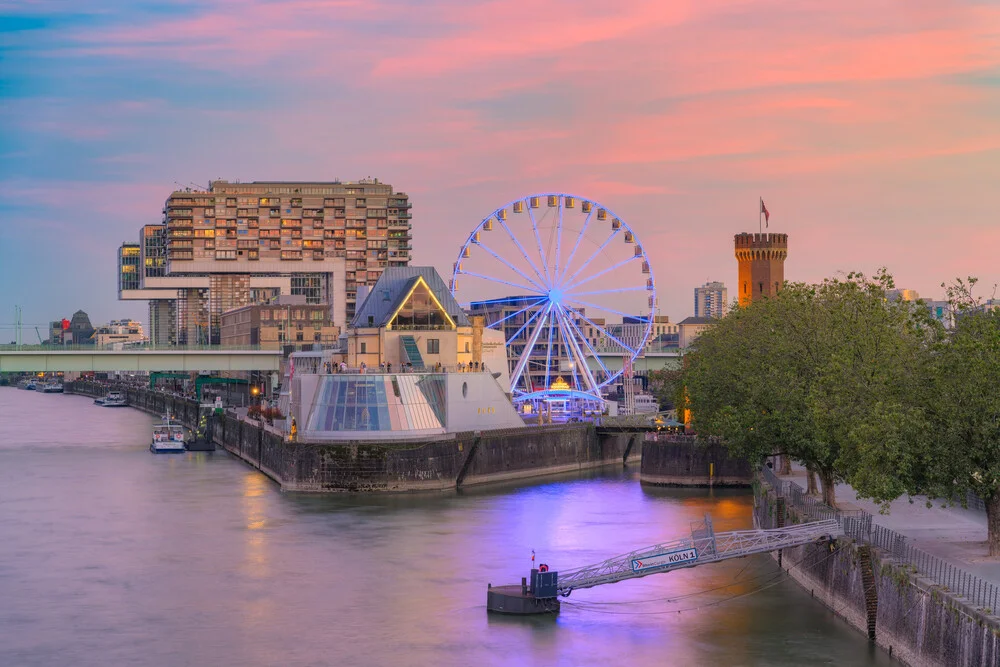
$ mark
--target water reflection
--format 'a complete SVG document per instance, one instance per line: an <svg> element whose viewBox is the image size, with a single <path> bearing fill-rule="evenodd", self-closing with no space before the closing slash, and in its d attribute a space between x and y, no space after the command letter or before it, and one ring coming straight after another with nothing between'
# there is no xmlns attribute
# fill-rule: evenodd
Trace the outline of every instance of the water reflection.
<svg viewBox="0 0 1000 667"><path fill-rule="evenodd" d="M555 568L576 567L679 535L710 510L719 531L750 526L750 501L745 492L672 490L641 487L630 471L593 472L548 483L512 484L446 494L317 496L280 493L270 481L222 452L157 458L146 451L151 418L131 410L104 410L81 397L50 395L0 388L0 636L0 665L327 665L488 665L492 664L617 665L627 655L629 665L891 665L882 653L871 653L865 640L784 579L768 557L743 559L573 593L559 616L513 620L485 614L485 583L514 583L528 572L531 550Z"/></svg>

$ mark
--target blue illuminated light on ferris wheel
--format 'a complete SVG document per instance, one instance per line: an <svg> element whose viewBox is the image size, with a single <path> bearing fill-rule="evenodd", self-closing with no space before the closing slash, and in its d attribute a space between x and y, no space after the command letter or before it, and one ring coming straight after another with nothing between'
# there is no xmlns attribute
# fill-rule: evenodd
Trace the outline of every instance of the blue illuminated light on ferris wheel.
<svg viewBox="0 0 1000 667"><path fill-rule="evenodd" d="M519 296L500 299L514 311L487 320L487 326L505 331L509 351L511 388L515 400L533 400L553 394L601 398L601 388L613 383L623 370L611 371L600 356L620 356L623 369L635 361L651 336L656 302L655 285L649 259L632 228L611 210L593 200L562 193L545 193L519 198L495 210L473 229L460 251L451 280L451 293L462 302L490 290ZM645 292L644 316L626 312L624 305L635 292ZM621 317L632 328L609 324L605 316Z"/></svg>

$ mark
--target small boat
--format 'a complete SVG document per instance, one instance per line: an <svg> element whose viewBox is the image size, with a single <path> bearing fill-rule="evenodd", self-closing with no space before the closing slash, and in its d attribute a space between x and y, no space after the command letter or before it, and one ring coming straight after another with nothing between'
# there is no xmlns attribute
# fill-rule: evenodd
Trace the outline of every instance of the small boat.
<svg viewBox="0 0 1000 667"><path fill-rule="evenodd" d="M126 399L122 392L116 391L110 391L105 398L95 400L95 402L105 407L129 407ZM102 401L98 403L98 400Z"/></svg>
<svg viewBox="0 0 1000 667"><path fill-rule="evenodd" d="M24 389L31 391L32 391L36 390L37 384L33 381L29 381L29 382L25 384Z"/></svg>
<svg viewBox="0 0 1000 667"><path fill-rule="evenodd" d="M179 422L171 420L169 416L165 416L161 423L154 425L150 447L150 451L154 453L181 453L185 452L184 428Z"/></svg>
<svg viewBox="0 0 1000 667"><path fill-rule="evenodd" d="M44 393L64 393L64 389L63 384L56 382L45 384L41 391Z"/></svg>

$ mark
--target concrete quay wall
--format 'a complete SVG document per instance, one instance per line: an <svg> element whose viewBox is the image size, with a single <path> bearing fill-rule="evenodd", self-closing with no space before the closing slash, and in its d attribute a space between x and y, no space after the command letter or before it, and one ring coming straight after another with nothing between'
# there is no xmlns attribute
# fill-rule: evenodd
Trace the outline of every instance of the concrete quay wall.
<svg viewBox="0 0 1000 667"><path fill-rule="evenodd" d="M583 424L539 426L467 433L412 441L352 441L334 444L285 441L280 433L266 426L228 414L216 419L213 436L218 445L278 482L283 490L313 492L390 492L453 489L459 487L536 477L638 461L642 450L642 434L598 434L592 425ZM110 388L125 391L130 405L155 415L171 414L191 428L198 419L198 404L194 400L141 388L111 387L98 383L76 382L66 386L68 392L102 397Z"/></svg>
<svg viewBox="0 0 1000 667"><path fill-rule="evenodd" d="M641 483L655 485L695 487L750 487L753 480L753 473L748 460L731 457L725 447L717 441L700 441L693 435L670 435L660 434L655 441L648 440L643 443L640 471Z"/></svg>
<svg viewBox="0 0 1000 667"><path fill-rule="evenodd" d="M426 440L408 443L366 442L361 441L342 444L287 443L289 455L282 483L283 488L300 491L391 491L444 490L465 486L535 477L623 463L629 436L598 436L592 425L560 425L521 428L458 434L452 438ZM633 447L629 460L637 459L640 448Z"/></svg>
<svg viewBox="0 0 1000 667"><path fill-rule="evenodd" d="M1000 664L1000 619L995 610L977 609L944 588L916 574L911 566L897 560L884 550L841 537L833 544L812 544L781 551L779 562L790 576L817 599L905 665L912 667L995 667ZM757 515L776 522L778 512L776 499L770 487L761 484L756 494ZM792 510L788 510L787 525L800 521Z"/></svg>

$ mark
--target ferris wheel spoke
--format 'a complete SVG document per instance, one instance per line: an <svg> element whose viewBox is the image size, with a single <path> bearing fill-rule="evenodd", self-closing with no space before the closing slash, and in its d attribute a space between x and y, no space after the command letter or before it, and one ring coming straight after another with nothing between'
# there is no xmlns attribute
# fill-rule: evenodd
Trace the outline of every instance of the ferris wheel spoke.
<svg viewBox="0 0 1000 667"><path fill-rule="evenodd" d="M619 268L639 257L640 256L635 256L630 257L587 278L577 282L564 288L565 292L570 292L575 288L592 281L599 277Z"/></svg>
<svg viewBox="0 0 1000 667"><path fill-rule="evenodd" d="M572 303L599 310L638 320L641 324L648 324L651 320L651 318L646 318L640 315L639 316L622 312L614 309L585 301L580 299L572 298L566 298L565 301Z"/></svg>
<svg viewBox="0 0 1000 667"><path fill-rule="evenodd" d="M571 309L576 314L600 331L606 336L628 351L632 353L633 356L638 356L638 351L632 348L615 336L602 326L597 324L582 312L575 309Z"/></svg>
<svg viewBox="0 0 1000 667"><path fill-rule="evenodd" d="M585 292L579 292L571 291L567 292L568 295L575 296L597 295L611 293L616 293L634 291L646 291L650 289L644 286L642 287L628 287L613 289L600 290Z"/></svg>
<svg viewBox="0 0 1000 667"><path fill-rule="evenodd" d="M457 271L460 274L475 277L485 280L504 284L522 290L539 294L543 294L545 290L540 290L535 287L530 287L510 282L505 280L468 271L464 270Z"/></svg>
<svg viewBox="0 0 1000 667"><path fill-rule="evenodd" d="M544 292L546 288L531 278L524 272L517 268L511 263L503 258L494 251L481 242L475 244L509 268L531 284L535 286L538 290Z"/></svg>
<svg viewBox="0 0 1000 667"><path fill-rule="evenodd" d="M580 367L581 363L575 352L570 335L568 334L565 320L560 318L559 325L560 335L563 340L565 355L569 361L570 370L572 382L571 387L576 390L581 390L583 383L579 380L583 370Z"/></svg>
<svg viewBox="0 0 1000 667"><path fill-rule="evenodd" d="M542 248L542 244L536 221L529 201L526 209L529 215L537 245L540 260L542 264L542 269L544 270L547 284L553 284L553 279L549 274L548 266L546 261L545 254Z"/></svg>
<svg viewBox="0 0 1000 667"><path fill-rule="evenodd" d="M574 322L570 318L569 322L576 330L579 336L584 342L597 362L601 367L604 372L606 377L609 378L613 375L600 358L596 350L587 337L583 333L581 328Z"/></svg>
<svg viewBox="0 0 1000 667"><path fill-rule="evenodd" d="M545 300L544 296L537 298L524 308L501 319L488 325L491 328L496 326L533 308L540 306Z"/></svg>
<svg viewBox="0 0 1000 667"><path fill-rule="evenodd" d="M583 265L576 270L568 279L561 281L562 284L571 283L604 249L614 238L620 230L620 229L613 229L608 237L589 258L585 261Z"/></svg>
<svg viewBox="0 0 1000 667"><path fill-rule="evenodd" d="M517 332L515 332L507 342L509 345L516 341L519 335L529 326L532 321L545 311L545 308L541 308L534 313L533 313Z"/></svg>
<svg viewBox="0 0 1000 667"><path fill-rule="evenodd" d="M597 392L598 388L596 381L591 373L584 354L572 332L575 331L579 334L579 329L575 328L571 319L566 313L564 308L560 307L560 311L563 316L560 320L564 327L564 335L570 348L571 353L577 358L580 369L580 375L585 379L590 391Z"/></svg>
<svg viewBox="0 0 1000 667"><path fill-rule="evenodd" d="M548 345L546 353L545 380L544 388L547 389L551 386L551 363L553 336L554 331L550 321L548 340Z"/></svg>
<svg viewBox="0 0 1000 667"><path fill-rule="evenodd" d="M521 253L523 257L529 264L538 278L542 283L546 283L546 279L542 275L542 273L532 260L529 254L519 240L513 233L507 225L505 221L499 220L501 227L505 230Z"/></svg>
<svg viewBox="0 0 1000 667"><path fill-rule="evenodd" d="M546 309L538 311L542 316L528 340L511 377L511 387L514 387L521 379L530 359L530 355L536 344L546 320L549 316L552 307L551 303ZM527 384L530 391L532 389L529 376Z"/></svg>
<svg viewBox="0 0 1000 667"><path fill-rule="evenodd" d="M559 276L558 281L562 282L568 272L574 257L584 236L590 221L596 209L592 206L591 209L584 221L584 223L571 251L570 255L565 263L562 274Z"/></svg>
<svg viewBox="0 0 1000 667"><path fill-rule="evenodd" d="M556 236L556 251L554 259L553 274L553 278L556 279L560 273L559 268L559 262L561 250L561 240L564 214L563 197L558 195L558 210Z"/></svg>

